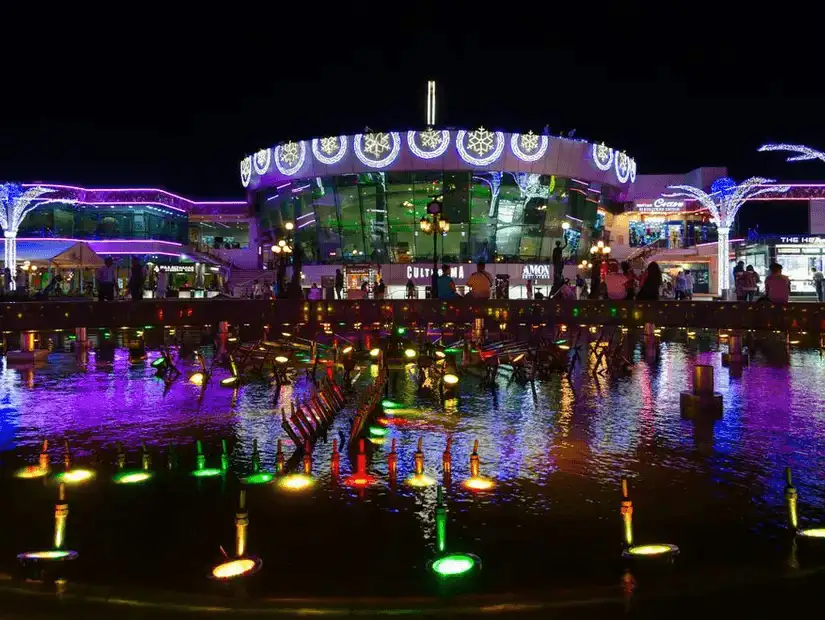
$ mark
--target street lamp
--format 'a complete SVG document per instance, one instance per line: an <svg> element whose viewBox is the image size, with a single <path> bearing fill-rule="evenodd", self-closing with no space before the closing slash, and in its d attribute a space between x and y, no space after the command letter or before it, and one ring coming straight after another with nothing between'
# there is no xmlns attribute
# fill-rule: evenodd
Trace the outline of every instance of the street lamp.
<svg viewBox="0 0 825 620"><path fill-rule="evenodd" d="M599 297L601 266L602 262L607 259L612 249L602 241L600 239L595 245L591 246L590 251L592 264L591 275L591 282L590 299L596 299Z"/></svg>
<svg viewBox="0 0 825 620"><path fill-rule="evenodd" d="M449 230L450 226L449 222L444 216L442 212L442 204L437 197L427 205L427 213L432 217L432 221L425 215L419 222L421 230L426 234L432 234L434 243L433 252L433 269L431 286L432 292L432 298L438 298L437 287L438 270L437 247L437 239L439 234L445 235Z"/></svg>
<svg viewBox="0 0 825 620"><path fill-rule="evenodd" d="M278 240L273 246L272 249L277 261L277 275L278 297L286 297L285 276L287 262L294 249L292 243L291 232L294 228L293 222L286 222L283 227L287 232L286 238Z"/></svg>

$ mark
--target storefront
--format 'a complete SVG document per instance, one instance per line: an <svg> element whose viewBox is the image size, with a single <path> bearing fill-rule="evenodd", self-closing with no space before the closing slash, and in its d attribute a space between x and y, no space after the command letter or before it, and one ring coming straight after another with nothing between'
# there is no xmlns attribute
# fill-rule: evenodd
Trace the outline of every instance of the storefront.
<svg viewBox="0 0 825 620"><path fill-rule="evenodd" d="M764 243L740 246L736 252L736 261L743 260L746 266L751 264L763 280L768 275L770 263L775 262L783 266L783 274L791 279L791 296L815 296L815 290L811 276L813 268L822 271L825 264L825 235L801 235L799 236L778 236L766 238Z"/></svg>
<svg viewBox="0 0 825 620"><path fill-rule="evenodd" d="M630 247L642 247L662 239L666 248L676 249L716 240L715 228L711 222L708 214L705 210L697 209L692 201L659 198L655 200L641 200L634 202L632 211L627 213L628 223L627 239Z"/></svg>
<svg viewBox="0 0 825 620"><path fill-rule="evenodd" d="M693 281L693 294L706 295L711 294L711 267L710 260L702 261L680 262L659 261L658 262L666 279L670 279L671 283L674 283L676 277L680 271L684 272L689 270Z"/></svg>

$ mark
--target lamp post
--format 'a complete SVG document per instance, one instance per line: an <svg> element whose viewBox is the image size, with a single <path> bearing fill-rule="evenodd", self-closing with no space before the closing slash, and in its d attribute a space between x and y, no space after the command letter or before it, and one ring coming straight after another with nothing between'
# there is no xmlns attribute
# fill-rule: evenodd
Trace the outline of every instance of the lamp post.
<svg viewBox="0 0 825 620"><path fill-rule="evenodd" d="M590 252L592 264L591 273L591 288L589 296L592 299L598 299L599 295L601 270L601 264L609 255L611 251L610 247L600 240L590 248Z"/></svg>
<svg viewBox="0 0 825 620"><path fill-rule="evenodd" d="M277 267L277 276L278 296L282 298L288 297L285 284L285 277L286 265L289 257L293 252L291 233L295 225L291 222L286 222L284 228L287 233L286 238L278 240L271 249L276 256L278 262Z"/></svg>
<svg viewBox="0 0 825 620"><path fill-rule="evenodd" d="M431 284L431 295L433 299L438 298L437 286L438 272L437 243L438 234L446 234L449 230L450 225L448 221L444 216L442 212L442 203L436 198L431 201L427 206L427 213L432 217L432 221L426 216L422 217L419 223L421 229L424 233L433 235L433 270Z"/></svg>

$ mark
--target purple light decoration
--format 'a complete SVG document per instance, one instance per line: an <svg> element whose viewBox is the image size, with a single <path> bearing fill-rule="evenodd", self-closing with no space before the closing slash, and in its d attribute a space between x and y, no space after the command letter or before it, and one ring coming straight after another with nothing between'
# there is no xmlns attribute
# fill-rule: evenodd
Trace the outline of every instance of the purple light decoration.
<svg viewBox="0 0 825 620"><path fill-rule="evenodd" d="M326 165L333 165L338 163L346 154L348 147L348 140L346 135L336 137L338 138L339 148L337 152L328 155L324 153L321 147L321 141L317 138L312 140L311 146L313 154L318 161Z"/></svg>
<svg viewBox="0 0 825 620"><path fill-rule="evenodd" d="M182 248L182 244L174 242L148 239L147 240L129 239L104 239L106 240L92 239L64 238L59 237L35 237L31 238L19 238L20 241L50 241L92 243L150 243L171 245Z"/></svg>
<svg viewBox="0 0 825 620"><path fill-rule="evenodd" d="M494 137L495 145L491 153L482 157L474 157L468 152L464 143L468 133L465 129L457 132L456 141L456 148L462 160L471 165L478 166L486 166L498 160L503 152L505 140L503 132L498 131L492 132Z"/></svg>
<svg viewBox="0 0 825 620"><path fill-rule="evenodd" d="M538 160L544 156L547 150L549 143L549 139L547 135L535 136L539 139L538 146L535 152L531 153L525 153L519 144L519 142L523 134L517 134L515 133L511 135L511 150L520 160L527 162L533 162Z"/></svg>
<svg viewBox="0 0 825 620"><path fill-rule="evenodd" d="M411 130L407 132L407 142L411 152L418 157L422 159L432 159L440 156L444 154L449 146L450 142L450 132L447 130L436 131L438 130L429 130L436 134L441 133L441 142L433 150L426 150L417 145L415 141L417 136L420 137L421 133Z"/></svg>

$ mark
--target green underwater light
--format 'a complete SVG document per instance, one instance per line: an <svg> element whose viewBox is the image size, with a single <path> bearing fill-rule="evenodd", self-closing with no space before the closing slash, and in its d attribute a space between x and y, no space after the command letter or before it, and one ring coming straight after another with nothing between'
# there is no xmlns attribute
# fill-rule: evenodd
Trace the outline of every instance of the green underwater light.
<svg viewBox="0 0 825 620"><path fill-rule="evenodd" d="M476 565L476 559L468 554L457 553L447 555L434 561L432 565L432 569L435 574L441 577L455 577L464 575L473 570Z"/></svg>
<svg viewBox="0 0 825 620"><path fill-rule="evenodd" d="M222 475L224 473L221 469L215 468L204 468L200 469L196 469L190 474L195 477L214 477Z"/></svg>
<svg viewBox="0 0 825 620"><path fill-rule="evenodd" d="M381 402L381 406L386 409L390 409L401 408L402 405L393 401L387 400L382 400Z"/></svg>
<svg viewBox="0 0 825 620"><path fill-rule="evenodd" d="M113 476L113 481L117 484L139 484L147 481L152 478L152 473L144 470L128 470L119 473Z"/></svg>
<svg viewBox="0 0 825 620"><path fill-rule="evenodd" d="M251 484L255 485L260 484L266 484L274 480L274 475L270 473L266 472L259 472L251 475L243 479L244 484Z"/></svg>

